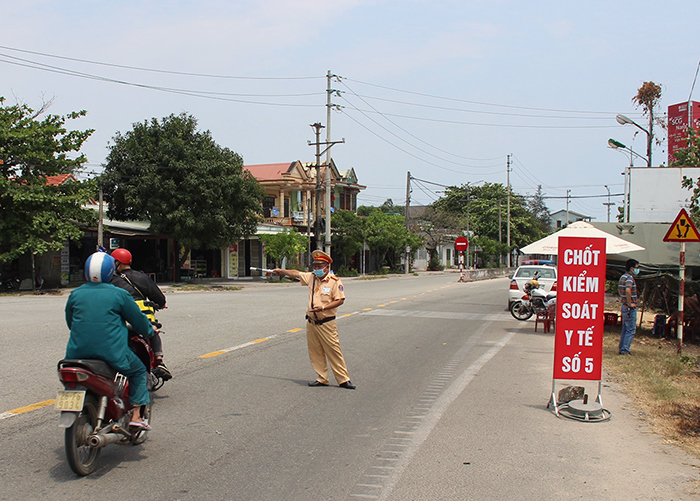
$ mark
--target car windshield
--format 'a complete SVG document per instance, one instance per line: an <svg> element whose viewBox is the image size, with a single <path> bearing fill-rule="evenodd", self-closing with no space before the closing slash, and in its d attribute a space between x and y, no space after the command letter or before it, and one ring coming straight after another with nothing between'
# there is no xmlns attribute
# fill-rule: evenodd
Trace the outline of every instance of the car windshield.
<svg viewBox="0 0 700 501"><path fill-rule="evenodd" d="M537 272L539 278L554 279L556 278L554 269L550 268L520 268L515 276L518 278L530 278L534 277Z"/></svg>

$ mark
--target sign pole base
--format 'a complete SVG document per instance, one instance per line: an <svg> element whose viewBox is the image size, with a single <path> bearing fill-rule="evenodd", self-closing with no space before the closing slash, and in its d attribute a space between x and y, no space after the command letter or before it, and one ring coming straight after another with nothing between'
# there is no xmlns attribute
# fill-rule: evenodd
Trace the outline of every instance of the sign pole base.
<svg viewBox="0 0 700 501"><path fill-rule="evenodd" d="M562 389L559 393L560 400L557 395L556 390L556 384L557 380L553 378L552 385L552 390L549 401L547 405L548 409L552 408L557 417L562 417L587 422L601 422L609 420L613 416L611 412L603 407L602 400L602 381L598 381L598 389L596 398L594 402L589 403L587 394L585 394L585 388L581 386L569 386Z"/></svg>

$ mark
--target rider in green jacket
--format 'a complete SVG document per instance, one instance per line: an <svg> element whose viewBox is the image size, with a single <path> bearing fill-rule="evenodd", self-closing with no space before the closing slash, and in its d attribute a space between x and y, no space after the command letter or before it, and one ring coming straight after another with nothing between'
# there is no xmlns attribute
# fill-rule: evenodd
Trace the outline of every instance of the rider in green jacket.
<svg viewBox="0 0 700 501"><path fill-rule="evenodd" d="M140 406L148 404L150 400L147 384L147 374L145 365L130 349L128 345L129 334L125 322L129 322L137 333L146 337L154 336L154 331L148 318L141 311L127 292L109 283L114 271L114 258L103 252L98 252L91 255L86 262L85 273L88 282L74 290L69 296L65 309L66 322L71 331L65 357L71 359L86 358L99 359L106 362L129 379L130 392L129 396L131 404L134 408L130 425L150 430L149 424L141 417Z"/></svg>

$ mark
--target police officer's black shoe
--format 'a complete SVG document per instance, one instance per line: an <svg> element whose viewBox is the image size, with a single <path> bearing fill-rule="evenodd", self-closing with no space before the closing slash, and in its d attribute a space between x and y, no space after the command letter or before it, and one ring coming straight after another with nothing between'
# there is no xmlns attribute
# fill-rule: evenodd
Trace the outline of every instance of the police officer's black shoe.
<svg viewBox="0 0 700 501"><path fill-rule="evenodd" d="M316 380L308 383L308 386L313 387L324 386L328 386L328 384L327 383L323 383L319 381Z"/></svg>
<svg viewBox="0 0 700 501"><path fill-rule="evenodd" d="M356 387L351 381L347 381L345 382L340 384L339 387L345 388L348 389L356 389Z"/></svg>

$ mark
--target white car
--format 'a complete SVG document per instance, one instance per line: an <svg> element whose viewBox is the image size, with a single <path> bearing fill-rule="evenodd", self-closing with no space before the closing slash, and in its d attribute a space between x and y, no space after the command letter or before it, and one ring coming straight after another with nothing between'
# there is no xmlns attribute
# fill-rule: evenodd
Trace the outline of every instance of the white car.
<svg viewBox="0 0 700 501"><path fill-rule="evenodd" d="M524 294L524 286L534 278L536 274L539 285L545 292L556 292L557 288L557 267L548 265L524 265L517 268L511 279L510 283L508 301L508 309L514 301L519 301Z"/></svg>

